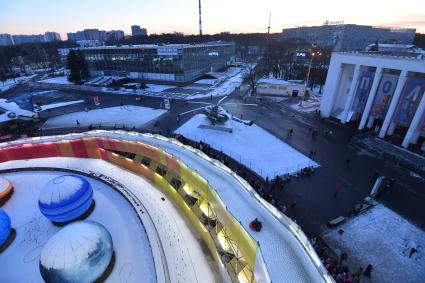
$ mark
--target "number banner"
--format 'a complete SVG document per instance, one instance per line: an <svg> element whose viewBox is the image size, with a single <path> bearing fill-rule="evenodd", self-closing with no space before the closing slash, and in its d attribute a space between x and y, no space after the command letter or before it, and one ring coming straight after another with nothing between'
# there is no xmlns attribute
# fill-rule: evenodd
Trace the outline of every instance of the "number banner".
<svg viewBox="0 0 425 283"><path fill-rule="evenodd" d="M356 92L354 101L352 109L353 110L357 113L359 113L363 112L372 84L375 72L365 71L363 71L361 75L360 76L358 86Z"/></svg>
<svg viewBox="0 0 425 283"><path fill-rule="evenodd" d="M398 125L408 127L411 122L416 111L423 94L425 90L425 79L415 78L410 78L406 81L401 98L396 111L396 115L393 121Z"/></svg>
<svg viewBox="0 0 425 283"><path fill-rule="evenodd" d="M398 80L398 75L384 74L382 77L380 84L377 91L371 111L371 115L377 118L382 119L384 118L390 103L392 97L396 88Z"/></svg>

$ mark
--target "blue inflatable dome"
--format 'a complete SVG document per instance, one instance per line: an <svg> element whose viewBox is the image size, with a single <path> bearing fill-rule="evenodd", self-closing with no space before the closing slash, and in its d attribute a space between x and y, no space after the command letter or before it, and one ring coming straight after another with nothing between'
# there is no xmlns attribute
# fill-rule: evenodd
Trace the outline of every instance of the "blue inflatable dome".
<svg viewBox="0 0 425 283"><path fill-rule="evenodd" d="M9 236L11 229L11 222L10 218L6 212L2 209L0 207L0 246L2 246L7 240Z"/></svg>
<svg viewBox="0 0 425 283"><path fill-rule="evenodd" d="M93 191L89 182L83 177L75 175L62 175L48 182L40 193L38 202L39 208L42 214L51 221L58 222L66 222L71 221L79 217L87 211L93 200Z"/></svg>

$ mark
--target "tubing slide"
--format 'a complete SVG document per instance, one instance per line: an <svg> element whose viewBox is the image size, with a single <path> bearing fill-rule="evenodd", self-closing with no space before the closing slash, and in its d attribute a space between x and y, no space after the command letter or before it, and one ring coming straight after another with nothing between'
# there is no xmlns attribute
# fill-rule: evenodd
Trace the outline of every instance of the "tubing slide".
<svg viewBox="0 0 425 283"><path fill-rule="evenodd" d="M91 131L80 134L71 134L60 136L36 137L0 144L0 162L29 159L55 157L95 158L103 160L143 176L160 188L170 197L187 218L208 247L211 254L222 273L224 281L231 282L333 282L332 278L327 272L307 238L298 225L265 201L251 188L249 184L235 173L218 161L210 158L200 151L184 145L177 141L157 135L118 131ZM259 233L249 229L249 223L256 217L263 223L263 228Z"/></svg>

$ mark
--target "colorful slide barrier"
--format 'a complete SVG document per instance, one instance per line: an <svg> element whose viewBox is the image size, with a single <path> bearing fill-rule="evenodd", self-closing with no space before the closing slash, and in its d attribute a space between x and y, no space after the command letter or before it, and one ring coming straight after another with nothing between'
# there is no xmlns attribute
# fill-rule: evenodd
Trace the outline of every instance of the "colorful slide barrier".
<svg viewBox="0 0 425 283"><path fill-rule="evenodd" d="M23 144L10 144L0 149L0 162L29 159L55 157L98 158L109 162L143 176L161 188L174 202L191 222L193 226L205 242L218 266L224 268L232 282L271 282L258 244L248 233L235 217L228 210L216 192L203 177L187 166L179 159L167 153L160 148L138 141L124 140L102 136L83 137L71 134L60 139L47 142L34 140Z"/></svg>

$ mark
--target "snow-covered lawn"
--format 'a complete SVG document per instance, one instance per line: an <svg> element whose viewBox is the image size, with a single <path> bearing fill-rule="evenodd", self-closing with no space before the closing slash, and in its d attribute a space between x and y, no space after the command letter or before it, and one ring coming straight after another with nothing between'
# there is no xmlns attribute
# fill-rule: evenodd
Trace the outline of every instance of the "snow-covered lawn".
<svg viewBox="0 0 425 283"><path fill-rule="evenodd" d="M133 106L130 105L126 106L121 106L91 110L87 112L83 111L59 116L48 119L42 127L44 129L71 127L77 126L77 119L81 127L88 127L89 125L98 124L105 126L125 125L127 127L140 127L165 113L167 111L160 109L154 109L145 107Z"/></svg>
<svg viewBox="0 0 425 283"><path fill-rule="evenodd" d="M292 174L305 167L310 166L319 166L318 164L257 125L248 126L238 122L230 120L223 126L234 129L232 133L215 130L199 128L199 125L210 125L211 123L207 117L202 114L196 115L174 132L180 134L192 140L205 142L217 150L221 150L225 153L253 170L258 174L264 177L273 178L277 175L282 175L287 173Z"/></svg>
<svg viewBox="0 0 425 283"><path fill-rule="evenodd" d="M147 88L144 90L155 92L161 92L165 90L174 88L177 86L166 85L150 84L146 84Z"/></svg>
<svg viewBox="0 0 425 283"><path fill-rule="evenodd" d="M11 181L14 186L14 192L11 197L2 207L10 216L13 228L17 231L16 237L10 246L0 254L0 266L1 282L43 282L40 275L39 266L40 252L47 240L62 228L52 224L49 220L42 215L38 207L38 199L40 191L48 181L64 173L50 171L36 172L10 173L2 175ZM111 233L115 255L115 266L105 282L156 282L153 257L147 235L137 216L128 202L117 192L105 184L94 179L87 178L94 191L95 208L87 219L101 223Z"/></svg>
<svg viewBox="0 0 425 283"><path fill-rule="evenodd" d="M37 75L35 73L34 75L18 77L13 79L8 79L5 81L0 82L0 93L1 93L14 87L20 83L23 83L28 81Z"/></svg>
<svg viewBox="0 0 425 283"><path fill-rule="evenodd" d="M57 77L46 79L39 82L41 82L45 83L60 84L74 84L71 82L69 82L67 76L59 76L61 77Z"/></svg>
<svg viewBox="0 0 425 283"><path fill-rule="evenodd" d="M367 212L324 234L323 238L332 246L337 249L348 254L348 262L350 265L350 270L355 271L361 266L364 268L369 264L373 265L372 282L424 282L425 274L425 232L420 229L393 211L380 204ZM412 247L419 251L409 258L409 253ZM336 231L341 228L345 231L342 236Z"/></svg>

